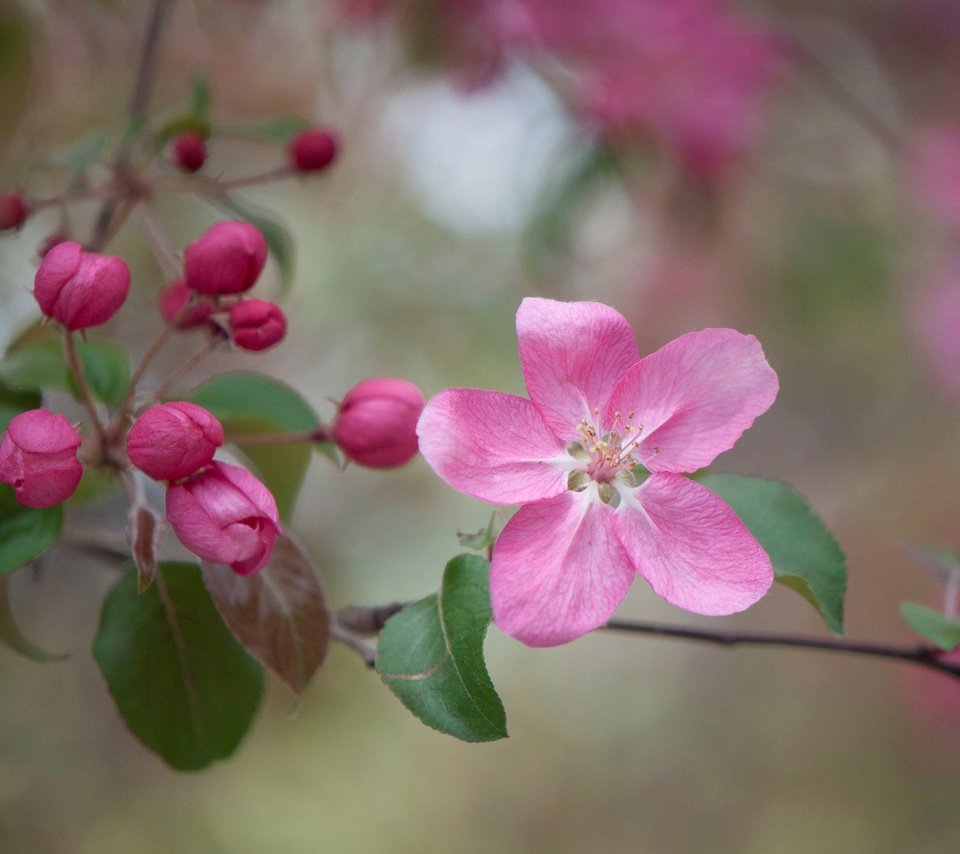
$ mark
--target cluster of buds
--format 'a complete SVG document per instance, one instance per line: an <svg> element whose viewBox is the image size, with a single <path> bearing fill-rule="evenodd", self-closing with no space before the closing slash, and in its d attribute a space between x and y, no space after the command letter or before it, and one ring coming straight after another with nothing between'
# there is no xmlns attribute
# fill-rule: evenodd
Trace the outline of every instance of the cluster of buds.
<svg viewBox="0 0 960 854"><path fill-rule="evenodd" d="M158 301L159 311L167 322L182 331L210 326L216 313L226 314L233 343L239 348L251 351L262 351L280 342L286 335L287 319L277 304L257 299L243 300L238 296L251 289L259 278L267 259L268 247L263 234L254 226L244 222L226 221L216 224L184 250L184 278L171 284L161 292Z"/></svg>

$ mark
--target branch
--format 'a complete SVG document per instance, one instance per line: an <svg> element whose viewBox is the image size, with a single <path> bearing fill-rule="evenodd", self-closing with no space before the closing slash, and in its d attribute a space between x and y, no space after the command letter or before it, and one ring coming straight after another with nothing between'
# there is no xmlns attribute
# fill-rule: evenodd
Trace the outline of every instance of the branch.
<svg viewBox="0 0 960 854"><path fill-rule="evenodd" d="M944 662L941 650L931 646L920 644L906 646L790 634L702 629L656 623L639 622L627 620L612 620L599 628L606 630L650 635L705 642L725 646L752 645L789 647L900 660L948 674L960 679L960 663Z"/></svg>

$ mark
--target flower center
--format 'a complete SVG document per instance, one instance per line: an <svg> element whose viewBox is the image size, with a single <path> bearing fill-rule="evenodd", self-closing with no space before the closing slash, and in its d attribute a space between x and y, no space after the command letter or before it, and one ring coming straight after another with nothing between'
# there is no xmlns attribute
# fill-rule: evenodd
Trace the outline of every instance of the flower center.
<svg viewBox="0 0 960 854"><path fill-rule="evenodd" d="M619 494L615 482L630 487L638 482L633 470L640 464L632 455L640 441L643 425L633 423L634 414L629 412L625 418L617 411L611 430L601 433L596 426L585 418L578 423L577 430L580 438L567 443L566 451L578 465L568 474L568 488L573 491L582 492L593 482L597 483L599 496L602 501L615 507L619 504ZM599 409L594 409L594 418L599 421Z"/></svg>

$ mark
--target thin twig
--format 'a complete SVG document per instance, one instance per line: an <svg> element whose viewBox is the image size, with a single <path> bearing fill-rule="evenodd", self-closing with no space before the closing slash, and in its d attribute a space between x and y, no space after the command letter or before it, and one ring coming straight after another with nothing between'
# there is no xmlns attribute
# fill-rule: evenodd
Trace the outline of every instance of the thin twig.
<svg viewBox="0 0 960 854"><path fill-rule="evenodd" d="M73 377L83 405L90 416L93 427L100 441L101 450L104 446L105 438L105 430L96 408L83 365L77 354L75 342L72 331L64 328L64 347L68 367Z"/></svg>

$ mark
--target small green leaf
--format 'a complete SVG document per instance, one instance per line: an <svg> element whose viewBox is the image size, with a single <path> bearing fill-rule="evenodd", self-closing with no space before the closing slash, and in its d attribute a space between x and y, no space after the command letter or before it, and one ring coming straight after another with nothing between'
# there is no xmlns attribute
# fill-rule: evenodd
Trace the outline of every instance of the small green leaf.
<svg viewBox="0 0 960 854"><path fill-rule="evenodd" d="M137 572L131 566L106 596L92 650L120 714L133 734L176 770L199 770L232 754L250 727L263 693L263 669L239 644L224 623L201 580L199 568L194 564L161 562L154 585L140 595L137 591Z"/></svg>
<svg viewBox="0 0 960 854"><path fill-rule="evenodd" d="M40 407L41 403L41 396L35 392L23 391L10 388L0 382L0 432L4 432L12 418L23 412Z"/></svg>
<svg viewBox="0 0 960 854"><path fill-rule="evenodd" d="M458 542L463 547L483 553L487 553L494 541L495 537L495 527L496 515L492 514L489 522L486 528L473 533L463 533L458 531Z"/></svg>
<svg viewBox="0 0 960 854"><path fill-rule="evenodd" d="M63 520L62 506L39 509L25 507L16 502L12 488L0 484L0 575L12 572L37 557L56 542L59 537Z"/></svg>
<svg viewBox="0 0 960 854"><path fill-rule="evenodd" d="M209 82L207 78L204 74L198 73L193 76L190 95L189 114L193 117L202 121L209 121L210 109L210 95Z"/></svg>
<svg viewBox="0 0 960 854"><path fill-rule="evenodd" d="M802 595L819 611L828 628L837 635L843 634L843 611L846 586L846 565L843 553L833 536L803 497L783 483L757 478L726 474L706 474L697 478L701 483L724 499L734 510L771 558L777 581Z"/></svg>
<svg viewBox="0 0 960 854"><path fill-rule="evenodd" d="M483 654L483 641L491 616L488 582L489 563L477 555L459 555L447 563L440 592L409 605L389 619L380 635L377 652L376 667L383 681L411 712L432 728L468 742L496 740L507 736L504 709L486 670Z"/></svg>
<svg viewBox="0 0 960 854"><path fill-rule="evenodd" d="M58 338L47 338L27 344L6 356L0 363L0 379L10 387L34 392L49 389L69 391L76 396L76 388L67 368L62 344ZM77 351L93 394L100 400L111 405L119 405L125 395L130 375L129 356L125 350L107 341L91 339L77 343Z"/></svg>
<svg viewBox="0 0 960 854"><path fill-rule="evenodd" d="M256 435L274 433L307 433L319 428L318 416L295 390L277 380L251 372L234 372L214 377L197 388L187 399L210 410L223 424L229 441L231 436ZM289 519L310 461L311 443L293 444L279 442L275 444L252 444L240 447L245 456L251 461L277 501L282 518Z"/></svg>
<svg viewBox="0 0 960 854"><path fill-rule="evenodd" d="M281 285L283 290L288 289L293 280L295 269L295 244L292 236L287 228L271 216L255 209L246 203L242 203L226 192L213 198L230 213L254 225L262 232L281 275Z"/></svg>
<svg viewBox="0 0 960 854"><path fill-rule="evenodd" d="M936 611L918 604L905 602L900 605L901 614L906 622L919 634L943 650L948 652L960 646L960 618L950 618Z"/></svg>
<svg viewBox="0 0 960 854"><path fill-rule="evenodd" d="M48 663L62 661L70 656L66 653L55 654L47 652L34 644L25 637L14 619L10 603L9 590L9 579L5 577L0 577L0 641L12 650L27 658L40 663Z"/></svg>

